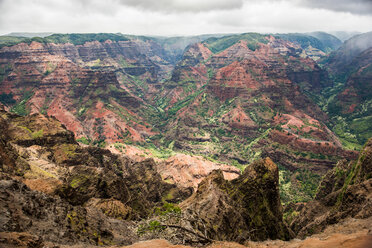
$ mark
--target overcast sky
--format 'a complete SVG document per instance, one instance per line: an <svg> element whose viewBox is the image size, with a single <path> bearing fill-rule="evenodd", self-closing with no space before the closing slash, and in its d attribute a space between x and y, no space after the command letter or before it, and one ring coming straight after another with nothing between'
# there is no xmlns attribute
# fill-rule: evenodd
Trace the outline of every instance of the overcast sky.
<svg viewBox="0 0 372 248"><path fill-rule="evenodd" d="M330 31L358 31L363 32L372 31L372 0L152 0L16 0L0 0L0 35L12 32L47 32L70 33L106 32L151 35L186 35L220 33L262 32L266 33L283 32Z"/></svg>

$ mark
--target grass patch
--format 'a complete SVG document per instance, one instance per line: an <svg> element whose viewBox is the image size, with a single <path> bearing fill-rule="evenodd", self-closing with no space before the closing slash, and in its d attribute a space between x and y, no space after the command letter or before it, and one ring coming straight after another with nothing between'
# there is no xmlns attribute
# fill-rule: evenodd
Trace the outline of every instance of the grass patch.
<svg viewBox="0 0 372 248"><path fill-rule="evenodd" d="M81 138L75 140L83 144L88 145L92 142L91 141L90 139L85 137L81 137Z"/></svg>
<svg viewBox="0 0 372 248"><path fill-rule="evenodd" d="M38 166L37 167L37 162L29 162L30 167L30 171L27 171L24 176L26 178L53 178L58 179L56 178L58 177L53 174L42 169Z"/></svg>
<svg viewBox="0 0 372 248"><path fill-rule="evenodd" d="M26 105L29 100L30 100L34 93L31 91L24 91L23 96L20 102L13 106L10 111L19 115L25 116L29 114L30 110Z"/></svg>

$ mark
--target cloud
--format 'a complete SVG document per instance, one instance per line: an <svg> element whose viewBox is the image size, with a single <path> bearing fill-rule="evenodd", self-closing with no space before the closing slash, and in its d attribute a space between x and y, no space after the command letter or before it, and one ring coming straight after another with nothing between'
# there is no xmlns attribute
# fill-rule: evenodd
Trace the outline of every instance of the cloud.
<svg viewBox="0 0 372 248"><path fill-rule="evenodd" d="M340 30L347 31L359 31L364 32L371 31L372 15L363 15L348 11L334 10L327 6L309 5L310 0L203 0L159 0L155 1L135 0L4 0L0 0L0 35L12 32L40 32L73 33L105 32L147 35L192 35L210 33L227 33L260 32L266 33L285 32L334 31ZM339 3L346 3L346 0L340 0ZM358 2L363 0L353 0Z"/></svg>
<svg viewBox="0 0 372 248"><path fill-rule="evenodd" d="M217 10L224 10L237 9L243 7L243 0L119 0L120 3L127 6L139 7L139 8L150 11L171 12L205 12Z"/></svg>
<svg viewBox="0 0 372 248"><path fill-rule="evenodd" d="M372 1L370 0L300 0L299 3L305 6L313 8L318 8L327 9L340 12L347 12L355 14L368 15L372 15Z"/></svg>

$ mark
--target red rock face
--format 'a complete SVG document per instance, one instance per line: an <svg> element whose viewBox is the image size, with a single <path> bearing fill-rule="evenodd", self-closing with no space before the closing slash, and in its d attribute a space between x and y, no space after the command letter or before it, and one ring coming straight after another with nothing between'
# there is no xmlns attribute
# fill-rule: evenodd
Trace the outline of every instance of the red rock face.
<svg viewBox="0 0 372 248"><path fill-rule="evenodd" d="M260 154L260 145L269 146L268 153L276 149L270 146L275 143L282 151L286 145L297 152L320 153L324 148L329 156L343 156L341 145L336 136L323 124L329 118L312 101L301 92L299 83L311 89L318 89L323 73L313 60L301 57L303 50L293 43L267 36L266 42L256 43L253 49L249 40L240 40L217 53L213 53L205 42L190 45L183 55L183 59L173 68L162 48L152 40L107 41L103 42L93 41L82 45L45 43L20 44L10 47L3 47L0 51L0 67L4 70L0 91L11 96L19 103L10 107L25 114L39 112L54 116L79 138L88 138L95 144L135 141L145 141L147 137L160 133L171 142L175 141L176 148L219 158L228 162L234 160L244 164L249 162ZM165 125L164 129L156 130L152 127ZM348 111L355 109L355 104L348 107ZM346 91L344 95L349 96L351 91ZM168 80L165 75L172 72Z"/></svg>
<svg viewBox="0 0 372 248"><path fill-rule="evenodd" d="M316 90L320 87L322 78L326 73L311 59L301 57L302 49L292 43L267 36L268 44L259 43L254 51L249 48L247 42L243 40L237 42L219 53L208 52L208 59L204 59L200 50L207 49L205 44L193 47L186 51L187 56L179 64L176 68L176 75L184 75L196 68L202 66L207 68L207 73L200 73L194 76L201 82L205 82L206 77L210 78L205 84L204 90L185 106L178 111L176 119L169 124L169 128L176 126L183 132L176 131L167 133L170 140L176 140L176 147L188 150L194 150L207 155L213 154L223 160L235 160L241 163L247 163L259 154L259 150L266 146L265 154L274 154L285 147L291 148L286 153L292 158L279 161L285 164L290 168L294 168L300 164L313 163L318 170L325 171L336 162L338 157L354 158L356 153L343 150L337 137L323 124L328 120L328 116L310 99L301 92L299 84L305 84L309 88ZM302 152L309 154L324 154L330 157L323 163L293 154ZM182 102L188 95L177 94L177 99ZM179 93L184 88L180 85L171 90ZM203 138L194 134L200 132L209 134ZM209 144L195 144L207 140ZM278 155L273 155L273 159L278 162ZM241 147L236 149L238 143ZM174 104L174 98L170 102Z"/></svg>
<svg viewBox="0 0 372 248"><path fill-rule="evenodd" d="M369 91L372 87L372 48L369 48L356 57L349 66L347 71L351 72L347 76L345 85L343 91L338 94L336 99L336 103L340 106L342 114L351 114L361 110L362 105L365 101L370 99L370 93Z"/></svg>
<svg viewBox="0 0 372 248"><path fill-rule="evenodd" d="M233 128L240 129L240 130L249 129L257 129L258 127L256 123L252 120L250 116L246 114L244 110L239 106L222 116L222 120L226 123Z"/></svg>
<svg viewBox="0 0 372 248"><path fill-rule="evenodd" d="M143 141L145 137L155 134L149 125L138 113L144 104L143 100L134 95L131 88L125 85L126 78L118 78L124 80L119 82L114 71L118 69L124 70L118 74L146 78L154 80L163 73L166 68L162 68L152 62L155 53L151 49L151 44L139 41L117 42L100 42L96 41L75 46L71 44L44 44L33 42L28 45L23 43L10 47L5 47L0 50L0 66L8 70L0 86L0 92L7 94L12 94L13 98L19 102L25 100L23 113L43 112L55 117L59 120L70 130L74 132L77 138L85 137L92 140L112 142L127 140ZM95 67L101 68L97 71L90 69ZM134 63L140 66L136 66L129 63ZM26 93L28 98L24 99ZM144 56L144 52L148 57Z"/></svg>
<svg viewBox="0 0 372 248"><path fill-rule="evenodd" d="M329 141L323 140L316 140L312 139L300 138L296 135L290 133L280 132L275 130L270 133L270 137L272 141L277 142L281 144L286 145L296 150L309 151L317 154L332 155L336 155L348 158L349 159L353 159L357 157L358 153L353 151L345 151L340 147Z"/></svg>

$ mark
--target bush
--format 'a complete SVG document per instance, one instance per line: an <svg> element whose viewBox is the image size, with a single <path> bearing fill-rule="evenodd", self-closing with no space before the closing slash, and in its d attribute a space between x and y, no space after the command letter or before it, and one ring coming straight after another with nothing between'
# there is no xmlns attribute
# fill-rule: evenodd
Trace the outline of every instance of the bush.
<svg viewBox="0 0 372 248"><path fill-rule="evenodd" d="M181 214L181 210L178 206L171 203L166 202L165 201L163 205L160 209L159 207L155 208L155 215L158 215L163 216L169 214L175 214L177 215Z"/></svg>

